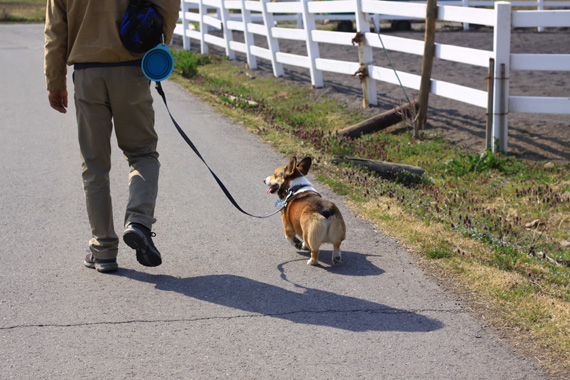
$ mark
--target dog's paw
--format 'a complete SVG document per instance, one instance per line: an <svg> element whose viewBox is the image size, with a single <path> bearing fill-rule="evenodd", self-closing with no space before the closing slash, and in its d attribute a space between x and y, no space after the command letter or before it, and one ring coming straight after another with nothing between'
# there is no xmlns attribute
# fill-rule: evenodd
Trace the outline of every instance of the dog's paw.
<svg viewBox="0 0 570 380"><path fill-rule="evenodd" d="M304 244L304 242L303 242L297 238L296 238L292 240L292 243L297 250L301 250Z"/></svg>
<svg viewBox="0 0 570 380"><path fill-rule="evenodd" d="M304 241L302 243L302 247L299 249L308 251L310 250Z"/></svg>
<svg viewBox="0 0 570 380"><path fill-rule="evenodd" d="M332 263L333 265L337 265L341 263L342 261L341 262L341 257L339 256L340 257L335 257L332 259Z"/></svg>
<svg viewBox="0 0 570 380"><path fill-rule="evenodd" d="M301 250L303 242L299 240L299 239L295 237L296 238L291 238L287 237L287 239L296 249Z"/></svg>
<svg viewBox="0 0 570 380"><path fill-rule="evenodd" d="M307 261L307 265L316 266L318 263L318 261L316 260L310 259Z"/></svg>

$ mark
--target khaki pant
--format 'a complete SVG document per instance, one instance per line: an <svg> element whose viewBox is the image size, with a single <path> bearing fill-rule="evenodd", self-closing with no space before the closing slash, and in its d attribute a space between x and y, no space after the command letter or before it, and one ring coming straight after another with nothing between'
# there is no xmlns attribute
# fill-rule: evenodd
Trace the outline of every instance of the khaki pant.
<svg viewBox="0 0 570 380"><path fill-rule="evenodd" d="M118 144L130 166L129 183L129 195L125 218L125 225L135 222L150 228L155 221L154 211L157 194L159 169L157 146L157 135L154 128L154 113L149 80L143 75L140 67L129 66L94 68L81 69L74 72L75 100L79 140L82 162L82 175L88 216L92 232L92 238L89 243L90 250L97 259L108 259L117 257L119 240L114 228L110 190L109 173L111 166L111 134L114 127Z"/></svg>

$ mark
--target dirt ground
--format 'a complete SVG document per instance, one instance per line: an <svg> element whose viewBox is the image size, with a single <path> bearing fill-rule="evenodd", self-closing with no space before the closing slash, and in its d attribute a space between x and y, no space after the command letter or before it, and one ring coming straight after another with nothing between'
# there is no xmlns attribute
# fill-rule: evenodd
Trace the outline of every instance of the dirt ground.
<svg viewBox="0 0 570 380"><path fill-rule="evenodd" d="M539 161L570 162L570 115L511 113L509 117L508 139L509 153L517 157ZM428 117L428 128L437 131L445 138L456 143L463 148L474 151L483 151L485 146L486 109L430 94ZM570 72L534 71L512 71L510 77L510 95L570 97ZM515 53L570 54L570 31L566 29L549 29L541 33L529 30L513 30L511 50ZM487 68L477 67L435 59L432 73L432 78L483 90L487 89ZM324 87L315 89L315 97L327 96L337 98L355 107L362 107L362 91L359 79L351 76L324 72ZM436 33L436 43L448 44L492 51L492 29L482 29L463 31L455 25L441 25ZM406 99L401 87L377 81L378 105L365 110L372 116L390 109ZM354 62L358 61L357 47L326 44L319 44L320 57ZM417 74L421 73L422 57L408 54L388 51L390 59L397 70ZM304 86L310 86L309 70L292 66L284 66L284 78ZM304 42L280 40L280 51L290 53L306 55L306 48ZM423 40L424 32L420 26L410 31L403 32L382 29L381 34ZM272 75L271 63L258 58L257 75ZM384 67L390 67L384 52L374 48L374 64ZM406 89L407 97L418 99L417 91ZM223 54L222 50L211 46L210 53ZM237 62L245 61L245 55L237 53ZM256 43L261 46L265 42L260 36L256 36ZM200 46L193 40L192 51ZM238 33L234 33L234 38L239 41ZM180 44L180 40L174 42Z"/></svg>

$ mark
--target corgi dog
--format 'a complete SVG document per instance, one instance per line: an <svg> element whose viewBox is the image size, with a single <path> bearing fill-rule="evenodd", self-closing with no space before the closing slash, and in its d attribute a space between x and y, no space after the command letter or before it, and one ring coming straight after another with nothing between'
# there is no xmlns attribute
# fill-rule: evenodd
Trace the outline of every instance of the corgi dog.
<svg viewBox="0 0 570 380"><path fill-rule="evenodd" d="M332 265L341 263L341 254L340 245L345 238L346 228L341 212L335 204L323 198L313 187L306 177L313 160L309 157L304 158L298 164L296 157L293 157L288 165L276 168L272 176L267 177L264 181L268 187L267 194L277 194L279 198L285 205L281 210L282 220L286 237L296 249L306 249L310 251L312 257L308 260L307 265L317 265L320 246L324 243L333 243Z"/></svg>

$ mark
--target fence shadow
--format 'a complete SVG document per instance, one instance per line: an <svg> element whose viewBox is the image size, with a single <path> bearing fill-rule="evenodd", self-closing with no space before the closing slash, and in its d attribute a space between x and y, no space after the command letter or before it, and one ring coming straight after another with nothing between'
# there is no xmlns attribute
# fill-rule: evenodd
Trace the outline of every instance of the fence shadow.
<svg viewBox="0 0 570 380"><path fill-rule="evenodd" d="M243 311L303 324L332 327L355 332L381 331L426 332L437 330L443 327L443 323L415 312L396 308L365 300L316 289L304 288L297 293L277 286L234 275L211 275L183 278L166 275L155 275L123 268L115 274L137 281L154 284L156 289L161 291L176 292L188 297Z"/></svg>

